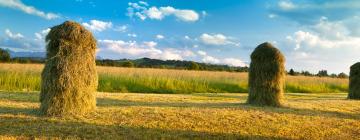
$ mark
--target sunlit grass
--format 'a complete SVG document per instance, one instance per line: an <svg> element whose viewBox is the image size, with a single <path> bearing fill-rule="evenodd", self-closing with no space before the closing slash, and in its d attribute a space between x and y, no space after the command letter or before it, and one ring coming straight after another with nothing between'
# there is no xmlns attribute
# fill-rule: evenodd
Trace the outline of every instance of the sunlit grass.
<svg viewBox="0 0 360 140"><path fill-rule="evenodd" d="M38 116L37 112L39 105L38 100L39 92L0 92L0 139L34 139L38 138L45 139L51 138L66 139L250 139L358 139L360 132L360 101L346 100L346 94L342 93L324 94L306 94L292 93L285 96L287 100L284 108L260 107L245 105L247 94L230 93L226 94L203 93L185 94L166 94L98 93L97 102L97 111L84 117L72 118L50 118Z"/></svg>
<svg viewBox="0 0 360 140"><path fill-rule="evenodd" d="M129 68L107 67L98 67L99 79L99 84L98 91L107 92L122 92L151 93L242 93L247 92L247 73L198 71L176 70L140 68ZM0 89L7 91L40 91L40 76L43 65L37 64L0 64ZM348 86L348 79L330 78L309 77L301 76L288 76L286 80L286 91L293 93L336 93L347 92Z"/></svg>

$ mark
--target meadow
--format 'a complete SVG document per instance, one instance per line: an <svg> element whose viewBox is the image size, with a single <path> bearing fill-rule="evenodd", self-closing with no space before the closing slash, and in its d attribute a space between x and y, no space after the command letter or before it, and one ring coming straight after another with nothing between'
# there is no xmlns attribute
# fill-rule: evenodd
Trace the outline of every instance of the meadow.
<svg viewBox="0 0 360 140"><path fill-rule="evenodd" d="M203 71L176 70L160 69L137 68L102 67L97 67L99 76L99 81L98 92L141 93L245 93L248 91L247 86L247 73L225 72ZM0 90L5 91L40 91L40 77L43 66L42 64L8 64L0 63ZM343 93L348 91L348 79L344 79L324 77L287 76L285 91L289 93Z"/></svg>
<svg viewBox="0 0 360 140"><path fill-rule="evenodd" d="M63 118L38 116L39 101L39 92L0 92L0 139L312 139L337 139L341 140L360 139L360 102L355 100L346 100L346 93L333 93L329 94L319 93L285 93L286 100L284 107L278 108L253 106L245 104L247 94L237 93L210 93L176 94L106 93L97 93L97 108L95 112L81 117L71 117Z"/></svg>

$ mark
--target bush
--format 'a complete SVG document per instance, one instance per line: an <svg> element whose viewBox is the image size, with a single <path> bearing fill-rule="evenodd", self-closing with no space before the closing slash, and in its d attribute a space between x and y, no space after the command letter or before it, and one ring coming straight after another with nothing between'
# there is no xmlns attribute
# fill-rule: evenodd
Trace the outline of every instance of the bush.
<svg viewBox="0 0 360 140"><path fill-rule="evenodd" d="M348 98L351 99L356 99L360 100L360 62L359 62L355 64L350 67L349 87L349 91Z"/></svg>
<svg viewBox="0 0 360 140"><path fill-rule="evenodd" d="M67 21L62 24L51 28L51 30L46 37L47 47L46 62L41 76L42 76L40 99L41 105L40 110L43 115L53 116L81 115L93 111L96 107L96 90L98 83L98 76L97 76L95 59L96 41L91 33L79 24L71 21Z"/></svg>
<svg viewBox="0 0 360 140"><path fill-rule="evenodd" d="M251 55L251 61L249 71L249 96L247 102L251 104L257 105L276 106L276 107L281 106L281 102L283 97L284 83L285 76L286 72L284 67L285 59L281 52L276 48L269 43L263 43L258 46Z"/></svg>

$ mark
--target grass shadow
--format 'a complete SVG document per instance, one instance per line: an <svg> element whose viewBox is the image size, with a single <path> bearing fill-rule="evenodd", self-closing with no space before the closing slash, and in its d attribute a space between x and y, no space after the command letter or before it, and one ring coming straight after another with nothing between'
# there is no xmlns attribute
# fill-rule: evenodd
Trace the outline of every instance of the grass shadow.
<svg viewBox="0 0 360 140"><path fill-rule="evenodd" d="M125 100L112 99L108 98L98 98L97 101L97 106L104 107L117 106L121 107L132 106L157 107L174 107L191 108L195 107L196 108L215 108L222 109L229 108L233 109L246 110L250 111L253 110L266 112L284 114L290 114L308 116L313 116L332 117L344 119L353 119L360 120L360 114L353 114L340 112L330 111L317 110L311 109L304 109L285 107L276 108L274 107L268 107L254 106L243 103L205 103L183 102L145 102Z"/></svg>
<svg viewBox="0 0 360 140"><path fill-rule="evenodd" d="M36 118L28 119L24 118L4 117L0 117L0 135L10 137L26 137L34 139L37 138L50 138L59 137L62 139L288 139L281 137L270 137L255 135L245 135L222 133L212 133L195 131L187 130L171 130L150 128L136 127L132 127L124 125L103 125L93 124L82 122L60 121L43 118Z"/></svg>
<svg viewBox="0 0 360 140"><path fill-rule="evenodd" d="M39 113L38 108L22 108L6 107L0 107L0 114L5 114L20 115L36 116L39 116Z"/></svg>

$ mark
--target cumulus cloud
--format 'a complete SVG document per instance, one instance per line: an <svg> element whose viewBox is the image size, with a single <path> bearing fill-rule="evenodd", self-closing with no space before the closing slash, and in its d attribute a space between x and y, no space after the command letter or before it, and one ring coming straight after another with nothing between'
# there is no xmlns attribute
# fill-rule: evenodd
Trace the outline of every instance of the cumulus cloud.
<svg viewBox="0 0 360 140"><path fill-rule="evenodd" d="M278 4L279 8L281 8L283 10L291 10L295 8L295 5L290 1L280 1Z"/></svg>
<svg viewBox="0 0 360 140"><path fill-rule="evenodd" d="M228 58L220 59L213 56L208 55L205 51L200 50L196 52L200 55L201 58L201 61L205 63L218 64L225 64L225 65L241 67L247 66L246 63L239 59L233 58Z"/></svg>
<svg viewBox="0 0 360 140"><path fill-rule="evenodd" d="M112 28L113 25L112 22L108 22L97 20L91 20L90 23L85 23L87 22L82 23L83 26L88 29L94 31L102 32L102 31Z"/></svg>
<svg viewBox="0 0 360 140"><path fill-rule="evenodd" d="M20 33L13 33L8 29L6 29L5 32L6 36L11 39L20 39L25 37Z"/></svg>
<svg viewBox="0 0 360 140"><path fill-rule="evenodd" d="M360 1L356 0L340 0L342 1L332 0L317 1L311 0L303 0L299 1L291 0L281 0L275 6L271 6L270 11L276 15L291 19L302 24L312 24L316 23L319 18L323 16L327 17L332 21L340 20L354 16L358 15L360 11Z"/></svg>
<svg viewBox="0 0 360 140"><path fill-rule="evenodd" d="M46 13L35 8L36 7L26 5L20 0L0 0L0 6L6 7L14 9L19 10L28 14L38 16L49 20L59 18L60 16L60 15L52 13Z"/></svg>
<svg viewBox="0 0 360 140"><path fill-rule="evenodd" d="M127 36L131 37L135 37L133 38L137 37L137 34L133 33L129 33L128 35L127 33Z"/></svg>
<svg viewBox="0 0 360 140"><path fill-rule="evenodd" d="M11 50L14 51L44 51L45 47L44 48L45 44L43 40L42 42L37 40L38 37L35 36L35 38L28 38L23 35L20 33L15 33L13 32L9 29L5 29L5 37L0 37L0 47L6 48Z"/></svg>
<svg viewBox="0 0 360 140"><path fill-rule="evenodd" d="M40 41L44 41L46 36L50 31L52 29L48 28L43 30L39 32L36 32L35 35L35 40Z"/></svg>
<svg viewBox="0 0 360 140"><path fill-rule="evenodd" d="M123 32L124 33L125 31L126 33L129 27L127 26L129 25L124 25L120 26L116 26L114 29L114 31L121 32Z"/></svg>
<svg viewBox="0 0 360 140"><path fill-rule="evenodd" d="M243 67L247 65L246 63L239 59L233 58L225 58L224 60L223 58L223 63L231 66Z"/></svg>
<svg viewBox="0 0 360 140"><path fill-rule="evenodd" d="M286 44L281 44L282 48L285 52L290 63L293 67L304 67L311 70L315 71L321 69L326 69L336 73L343 72L347 72L350 65L355 62L359 61L358 54L357 52L360 51L360 37L352 34L352 30L351 26L347 26L346 22L340 21L328 21L324 16L317 23L313 25L305 26L308 30L300 30L286 37ZM290 50L287 48L291 48Z"/></svg>
<svg viewBox="0 0 360 140"><path fill-rule="evenodd" d="M155 38L159 39L163 39L166 38L162 35L159 34L155 36L157 37Z"/></svg>
<svg viewBox="0 0 360 140"><path fill-rule="evenodd" d="M108 56L114 59L133 57L146 57L165 60L183 60L185 56L186 57L191 57L195 54L192 51L188 50L182 50L170 48L166 48L162 49L156 47L157 43L153 41L151 41L139 43L135 41L110 40L99 40L98 43L99 48L98 53L98 55L101 55ZM121 57L118 56L123 56Z"/></svg>
<svg viewBox="0 0 360 140"><path fill-rule="evenodd" d="M207 45L229 45L240 46L240 44L233 41L232 41L231 37L228 37L222 34L209 34L205 33L203 34L199 37L201 42Z"/></svg>
<svg viewBox="0 0 360 140"><path fill-rule="evenodd" d="M142 20L146 20L147 18L157 20L161 20L165 18L165 17L172 16L176 17L178 20L188 22L194 22L198 20L199 20L200 16L199 15L196 11L187 9L178 9L170 6L162 7L157 7L153 6L151 7L146 3L140 1L139 3L128 3L129 7L126 9L128 10L127 15L131 17L136 17Z"/></svg>
<svg viewBox="0 0 360 140"><path fill-rule="evenodd" d="M145 40L144 45L148 47L153 47L157 46L157 42L151 41L146 41Z"/></svg>

